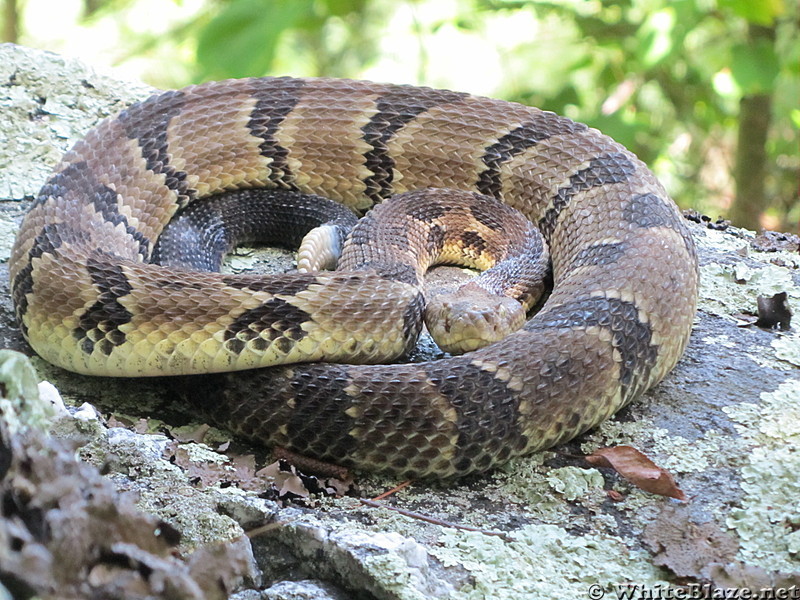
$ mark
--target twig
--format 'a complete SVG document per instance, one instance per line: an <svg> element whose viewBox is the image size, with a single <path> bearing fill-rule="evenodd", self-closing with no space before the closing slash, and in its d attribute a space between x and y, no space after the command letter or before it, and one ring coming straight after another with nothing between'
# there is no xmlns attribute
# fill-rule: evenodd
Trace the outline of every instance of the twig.
<svg viewBox="0 0 800 600"><path fill-rule="evenodd" d="M373 498L372 497L372 501L377 501L382 500L389 496L394 494L407 487L412 483L412 480L406 480L393 488Z"/></svg>
<svg viewBox="0 0 800 600"><path fill-rule="evenodd" d="M290 523L295 519L289 519L291 520L278 521L259 526L249 530L245 531L246 536L251 539L258 536L265 534L278 529Z"/></svg>
<svg viewBox="0 0 800 600"><path fill-rule="evenodd" d="M507 533L482 529L466 525L458 524L432 517L416 512L383 504L370 499L360 498L360 502L365 505L375 508L383 508L397 512L405 516L427 522L444 527L476 532L489 536L499 537L505 541L514 541Z"/></svg>

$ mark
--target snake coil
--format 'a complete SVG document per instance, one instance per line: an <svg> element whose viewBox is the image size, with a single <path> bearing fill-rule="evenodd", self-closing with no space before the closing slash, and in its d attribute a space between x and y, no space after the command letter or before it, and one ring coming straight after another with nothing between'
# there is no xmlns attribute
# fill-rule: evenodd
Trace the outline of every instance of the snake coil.
<svg viewBox="0 0 800 600"><path fill-rule="evenodd" d="M264 187L322 195L362 212L391 194L433 187L481 192L518 209L541 230L551 249L554 288L543 308L519 331L498 343L462 356L424 363L387 365L295 364L256 371L248 377L225 376L227 388L214 392L198 384L195 400L241 434L330 461L410 476L450 476L485 470L509 458L560 443L599 423L662 379L677 362L688 341L696 305L698 275L695 248L679 212L652 173L626 149L589 127L535 108L448 91L345 80L264 78L217 82L159 94L96 126L64 156L26 215L12 251L10 277L18 320L31 347L46 360L72 371L94 375L139 376L235 371L295 361L307 361L351 351L359 361L374 361L376 340L398 339L418 308L412 298L392 299L405 288L402 274L312 273L266 278L177 271L148 263L157 238L176 211L202 198L229 190Z"/></svg>

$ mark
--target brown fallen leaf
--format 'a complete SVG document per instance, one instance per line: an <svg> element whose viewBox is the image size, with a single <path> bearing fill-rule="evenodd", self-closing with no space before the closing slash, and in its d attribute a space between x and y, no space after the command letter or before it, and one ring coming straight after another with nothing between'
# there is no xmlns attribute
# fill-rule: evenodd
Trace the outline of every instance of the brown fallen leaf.
<svg viewBox="0 0 800 600"><path fill-rule="evenodd" d="M734 559L738 548L738 541L712 521L700 524L693 521L690 509L686 506L672 504L664 507L660 514L644 529L644 540L654 554L654 564L668 569L678 577L688 577L699 580L708 580L710 565L726 564Z"/></svg>
<svg viewBox="0 0 800 600"><path fill-rule="evenodd" d="M800 572L790 573L785 573L774 571L770 572L760 567L745 564L739 561L735 561L724 565L716 563L709 566L708 575L717 588L731 588L746 589L756 592L763 589L782 589L787 590L791 588L800 589ZM787 598L792 597L787 594Z"/></svg>
<svg viewBox="0 0 800 600"><path fill-rule="evenodd" d="M626 445L599 449L584 458L594 466L612 468L623 477L644 491L685 501L686 497L683 491L678 488L673 477L669 472L658 466L638 450Z"/></svg>
<svg viewBox="0 0 800 600"><path fill-rule="evenodd" d="M295 466L285 459L281 459L257 471L255 475L271 479L275 497L272 499L278 499L285 503L292 502L303 504L311 501L311 496L318 495L341 497L345 495L351 495L358 491L351 475L343 479L333 477L327 477L305 474Z"/></svg>
<svg viewBox="0 0 800 600"><path fill-rule="evenodd" d="M257 473L263 476L268 477L274 481L273 486L278 498L284 501L289 501L301 499L307 500L311 496L311 492L307 489L301 476L296 469L285 461L279 460L266 466Z"/></svg>
<svg viewBox="0 0 800 600"><path fill-rule="evenodd" d="M171 428L169 432L172 438L184 443L192 442L203 443L210 429L209 425L203 423L193 427Z"/></svg>
<svg viewBox="0 0 800 600"><path fill-rule="evenodd" d="M166 446L163 457L184 470L191 483L201 489L216 486L228 487L235 486L243 490L262 492L272 484L271 480L263 477L256 472L256 460L252 454L220 454L221 461L210 460L194 457L190 451L192 443L183 444L172 439Z"/></svg>
<svg viewBox="0 0 800 600"><path fill-rule="evenodd" d="M725 531L715 521L696 522L690 506L669 504L644 528L643 540L653 553L653 564L667 569L685 582L694 581L710 586L710 590L747 590L753 593L752 598L768 597L759 594L760 590L771 589L774 593L779 589L787 590L800 586L800 572L790 573L767 570L759 566L745 564L736 558L739 547L738 538L731 532ZM721 593L702 596L707 597L732 597ZM773 593L770 597L779 597ZM785 594L786 599L792 594ZM737 597L747 597L743 594Z"/></svg>
<svg viewBox="0 0 800 600"><path fill-rule="evenodd" d="M109 428L114 427L120 427L130 429L139 434L145 434L152 433L150 424L148 420L149 419L128 417L124 416L111 414L107 420L107 425Z"/></svg>

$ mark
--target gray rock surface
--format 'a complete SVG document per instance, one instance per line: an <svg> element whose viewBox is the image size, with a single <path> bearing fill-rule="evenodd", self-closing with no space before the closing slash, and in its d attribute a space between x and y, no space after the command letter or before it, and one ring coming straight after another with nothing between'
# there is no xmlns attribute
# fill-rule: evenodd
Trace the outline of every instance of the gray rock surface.
<svg viewBox="0 0 800 600"><path fill-rule="evenodd" d="M732 586L791 585L800 577L800 337L796 328L783 334L746 325L746 315L755 313L757 296L786 291L795 308L800 300L800 255L796 252L759 252L752 248L754 233L735 229L717 231L691 224L701 255L701 299L693 336L685 357L663 383L600 427L563 447L515 461L490 474L463 480L413 484L384 501L385 508L370 508L355 498L312 497L302 506L283 506L244 484L239 463L218 450L226 435L211 429L201 443L171 439L197 429L190 413L178 407L159 381L101 380L66 373L32 357L37 373L60 390L71 416L52 425L53 436L82 441L81 458L103 468L117 489L137 492L139 508L171 524L183 534L181 547L187 551L213 541L238 540L248 530L261 578L248 581L234 598L497 599L526 600L585 597L594 589L610 594L625 582L651 589L683 581ZM85 66L48 53L3 44L0 48L0 104L5 117L0 124L0 306L0 345L30 354L16 327L8 293L6 260L20 217L62 152L100 118L149 93L147 88L99 76ZM641 492L609 469L592 467L576 456L619 443L634 446L672 473L688 498L685 503ZM363 475L358 479L362 497L375 496L400 482ZM387 507L403 508L433 519L476 528L474 532L406 516ZM239 454L253 453L259 466L266 461L263 450L235 445ZM85 419L88 408L78 409L86 401L98 409L101 419ZM118 426L132 422L136 431Z"/></svg>

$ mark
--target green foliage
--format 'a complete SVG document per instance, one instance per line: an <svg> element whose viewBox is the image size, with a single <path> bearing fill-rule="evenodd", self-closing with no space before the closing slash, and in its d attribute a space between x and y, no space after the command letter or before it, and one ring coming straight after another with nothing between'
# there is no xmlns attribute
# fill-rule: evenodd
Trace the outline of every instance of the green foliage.
<svg viewBox="0 0 800 600"><path fill-rule="evenodd" d="M634 150L657 171L671 193L681 204L714 213L724 212L734 196L733 184L726 172L734 160L738 116L741 97L759 94L774 96L772 125L767 143L769 160L766 196L781 200L773 203L773 211L787 228L789 215L780 207L797 203L797 183L800 164L797 154L797 99L800 95L799 54L797 39L797 8L791 16L782 0L621 0L597 2L519 0L515 1L484 0L478 4L486 13L533 10L541 21L576 27L567 39L562 39L564 59L558 66L569 73L564 77L545 62L542 44L535 42L515 48L519 63L543 66L551 72L546 90L521 87L502 91L501 95L557 111L597 127ZM509 79L517 82L524 76L511 72Z"/></svg>
<svg viewBox="0 0 800 600"><path fill-rule="evenodd" d="M200 32L197 45L197 80L266 75L274 69L281 46L292 45L299 54L306 54L306 61L314 65L309 70L326 70L324 65L347 62L345 55L358 50L349 44L357 40L363 49L364 39L359 33L368 12L369 0L232 0L222 4L219 11ZM346 42L338 47L330 41L332 22L345 27Z"/></svg>
<svg viewBox="0 0 800 600"><path fill-rule="evenodd" d="M770 93L774 88L775 81L780 71L779 59L776 53L774 44L765 39L760 39L750 42L744 42L734 45L731 52L731 74L739 89L743 95L763 94Z"/></svg>
<svg viewBox="0 0 800 600"><path fill-rule="evenodd" d="M778 17L786 13L784 0L720 0L720 6L730 10L736 15L743 18L749 22L754 24L768 26L773 24Z"/></svg>
<svg viewBox="0 0 800 600"><path fill-rule="evenodd" d="M273 63L276 48L284 32L297 26L312 8L313 0L233 0L202 30L197 47L197 57L201 78L241 77L266 74Z"/></svg>

